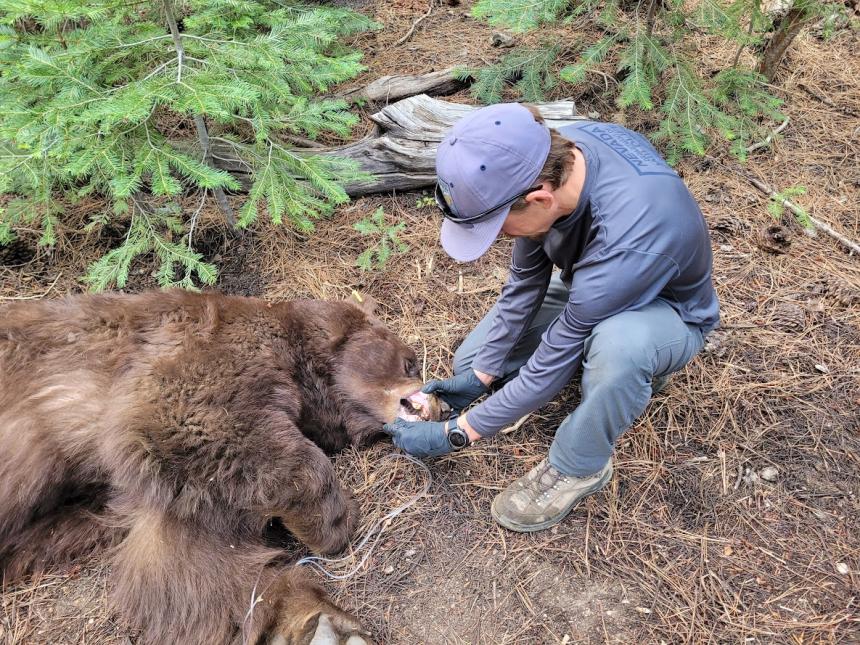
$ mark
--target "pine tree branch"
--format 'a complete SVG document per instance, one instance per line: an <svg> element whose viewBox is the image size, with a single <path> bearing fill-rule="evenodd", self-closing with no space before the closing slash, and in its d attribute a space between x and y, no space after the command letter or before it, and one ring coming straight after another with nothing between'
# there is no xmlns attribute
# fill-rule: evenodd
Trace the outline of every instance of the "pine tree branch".
<svg viewBox="0 0 860 645"><path fill-rule="evenodd" d="M782 197L767 184L749 175L742 171L736 171L742 176L753 186L773 199L799 217L804 217L810 221L816 229L823 232L841 243L855 254L860 255L860 244L833 229L830 225L814 217L789 200Z"/></svg>
<svg viewBox="0 0 860 645"><path fill-rule="evenodd" d="M111 48L114 49L118 49L135 47L141 45L151 42L164 39L171 38L171 35L165 34L129 43L122 43Z"/></svg>
<svg viewBox="0 0 860 645"><path fill-rule="evenodd" d="M177 54L178 67L176 84L180 84L185 54L182 38L169 1L167 0L163 4L166 18ZM198 137L203 153L203 163L214 168L211 157L208 131L203 116L196 113L193 118ZM213 191L216 201L230 228L235 229L237 224L235 215L222 188L216 187Z"/></svg>
<svg viewBox="0 0 860 645"><path fill-rule="evenodd" d="M319 3L291 3L287 12L260 12L257 4L218 0L208 3L155 2L156 14L126 10L127 3L30 3L25 0L13 13L26 9L37 29L23 29L3 54L18 70L15 75L0 74L0 142L26 140L26 145L0 144L0 203L10 194L17 204L0 218L0 242L5 243L18 231L37 228L43 245L53 245L64 214L46 198L55 194L94 193L112 202L113 208L93 219L93 227L121 217L130 222L125 238L89 267L86 280L94 290L127 284L131 263L140 255L153 254L159 265L155 275L159 284L189 287L214 280L216 272L193 247L199 235L200 218L213 193L225 214L232 214L225 192L239 189L241 184L218 164L225 160L247 178L250 207L230 220L248 224L263 209L274 220L305 230L347 197L341 184L362 180L358 162L332 158L311 141L324 131L346 137L357 120L343 100L324 96L328 89L357 76L362 69L358 50L340 45L342 37L374 28L376 24L360 14ZM194 122L196 131L180 142L170 142L176 117ZM304 146L300 153L288 155L279 148L266 166L265 147L272 141ZM185 190L194 191L197 202L184 212L175 198ZM162 121L155 113L171 114L170 124ZM254 136L249 138L244 123L250 123ZM215 157L226 148L223 160Z"/></svg>
<svg viewBox="0 0 860 645"><path fill-rule="evenodd" d="M731 67L736 68L739 62L740 57L748 42L745 41L741 43L736 51ZM747 32L747 40L751 37L754 29L756 12L754 8L751 14Z"/></svg>

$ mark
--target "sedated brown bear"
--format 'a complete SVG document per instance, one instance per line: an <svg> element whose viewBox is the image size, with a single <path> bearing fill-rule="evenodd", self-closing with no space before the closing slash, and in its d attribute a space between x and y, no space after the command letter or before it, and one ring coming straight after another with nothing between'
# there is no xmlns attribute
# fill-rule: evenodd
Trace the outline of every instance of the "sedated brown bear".
<svg viewBox="0 0 860 645"><path fill-rule="evenodd" d="M0 306L0 568L7 583L27 573L105 549L111 558L113 602L130 627L139 630L144 643L297 643L362 645L371 641L355 618L328 601L323 591L297 568L266 567L285 554L265 539L265 528L274 518L316 553L335 553L345 548L356 521L356 505L339 484L327 454L377 437L383 424L403 412L404 400L420 386L414 353L367 310L351 303L304 300L271 304L258 299L174 291L126 295L88 295ZM244 623L254 587L263 594L251 620Z"/></svg>

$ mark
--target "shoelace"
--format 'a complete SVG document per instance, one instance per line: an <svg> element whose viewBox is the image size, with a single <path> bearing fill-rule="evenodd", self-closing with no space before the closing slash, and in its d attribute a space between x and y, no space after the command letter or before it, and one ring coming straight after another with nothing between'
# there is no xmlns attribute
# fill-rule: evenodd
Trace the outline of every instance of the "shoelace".
<svg viewBox="0 0 860 645"><path fill-rule="evenodd" d="M547 499L552 490L558 490L559 483L569 481L570 477L563 475L550 465L549 461L545 460L541 466L536 478L532 483L531 487L534 493L537 493L539 498ZM544 482L544 477L548 475L552 478L550 482Z"/></svg>

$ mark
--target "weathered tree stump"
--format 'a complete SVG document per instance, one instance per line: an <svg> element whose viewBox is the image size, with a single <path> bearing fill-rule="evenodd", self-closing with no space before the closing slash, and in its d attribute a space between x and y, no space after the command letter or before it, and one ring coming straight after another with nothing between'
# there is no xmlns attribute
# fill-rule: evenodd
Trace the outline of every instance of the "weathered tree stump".
<svg viewBox="0 0 860 645"><path fill-rule="evenodd" d="M417 190L431 185L435 182L435 159L437 147L446 133L456 121L477 108L473 106L442 101L422 94L400 100L385 107L371 117L377 126L371 134L357 142L343 146L330 148L296 149L299 154L328 155L356 160L363 171L373 175L372 180L348 185L346 190L352 197L382 192ZM536 105L550 127L557 128L585 118L577 115L573 101L560 101ZM250 183L246 165L236 158L231 147L222 143L216 147L213 141L213 158L217 166L234 174L248 188Z"/></svg>

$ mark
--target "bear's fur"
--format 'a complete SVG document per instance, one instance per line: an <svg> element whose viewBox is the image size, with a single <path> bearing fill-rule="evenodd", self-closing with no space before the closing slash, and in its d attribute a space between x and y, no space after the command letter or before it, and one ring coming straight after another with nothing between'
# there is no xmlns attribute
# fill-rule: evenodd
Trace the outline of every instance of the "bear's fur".
<svg viewBox="0 0 860 645"><path fill-rule="evenodd" d="M379 435L383 423L395 419L401 399L420 387L414 353L368 312L350 303L305 300L270 304L258 299L172 291L127 295L86 295L0 307L0 567L7 583L24 574L108 547L112 560L112 598L119 612L147 643L301 642L309 642L318 616L325 613L341 630L359 629L353 618L330 604L321 591L294 568L279 572L267 565L283 553L264 541L264 527L275 518L316 553L342 551L356 522L356 506L337 481L328 454ZM250 620L246 620L253 588L263 595Z"/></svg>

